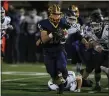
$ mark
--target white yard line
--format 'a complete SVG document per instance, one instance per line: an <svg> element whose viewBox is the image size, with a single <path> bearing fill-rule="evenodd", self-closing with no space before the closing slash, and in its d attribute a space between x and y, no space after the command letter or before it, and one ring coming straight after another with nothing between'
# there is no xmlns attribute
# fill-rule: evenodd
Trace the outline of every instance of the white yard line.
<svg viewBox="0 0 109 96"><path fill-rule="evenodd" d="M48 73L44 73L43 71L43 73L37 72L20 72L10 71L12 72L9 71L7 72L2 72L2 74L9 75L26 75L33 76L38 76L36 77L21 78L13 79L2 80L2 82L12 81L23 80L27 79L40 78L49 77L49 74ZM90 73L89 78L94 78L94 76L95 75L91 74ZM101 78L107 78L107 76L105 75L101 75Z"/></svg>
<svg viewBox="0 0 109 96"><path fill-rule="evenodd" d="M47 75L45 76L50 75L48 73L44 72L20 72L12 71L9 71L5 72L1 72L2 74L7 75L26 75L30 76L28 75L33 76L43 76ZM94 74L90 74L89 77L90 78L94 78ZM107 78L107 76L102 74L101 77L102 78Z"/></svg>
<svg viewBox="0 0 109 96"><path fill-rule="evenodd" d="M50 77L48 76L41 76L39 77L34 77L22 78L12 79L2 80L2 82L15 81L28 79L39 78Z"/></svg>
<svg viewBox="0 0 109 96"><path fill-rule="evenodd" d="M33 75L39 76L44 75L48 75L48 73L40 72L20 72L12 71L8 71L6 72L2 72L2 74L7 75L30 75L33 76L31 75L35 76Z"/></svg>

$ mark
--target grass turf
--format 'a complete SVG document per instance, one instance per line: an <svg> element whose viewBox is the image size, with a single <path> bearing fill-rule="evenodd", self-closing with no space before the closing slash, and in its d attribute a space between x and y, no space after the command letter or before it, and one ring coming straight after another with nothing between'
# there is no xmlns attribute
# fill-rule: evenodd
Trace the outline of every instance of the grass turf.
<svg viewBox="0 0 109 96"><path fill-rule="evenodd" d="M107 85L108 83L107 78L102 78L101 81L102 91L99 93L87 93L92 90L90 89L92 88L82 88L82 92L80 93L75 93L67 91L63 92L65 93L61 95L56 94L56 92L54 91L50 91L47 86L47 83L50 78L48 74L47 75L45 67L43 63L41 64L37 63L39 64L8 64L2 63L1 68L2 72L1 79L2 79L1 86L1 96L108 96L108 90L103 88L109 87ZM68 70L72 70L72 65L69 64L68 66ZM75 67L73 67L73 71L75 71ZM93 78L90 79L94 80Z"/></svg>

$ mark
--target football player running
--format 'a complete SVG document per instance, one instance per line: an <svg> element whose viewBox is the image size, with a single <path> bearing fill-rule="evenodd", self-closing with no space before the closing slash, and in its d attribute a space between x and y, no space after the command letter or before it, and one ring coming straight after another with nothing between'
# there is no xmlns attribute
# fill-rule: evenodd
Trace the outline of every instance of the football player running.
<svg viewBox="0 0 109 96"><path fill-rule="evenodd" d="M64 84L66 80L67 76L68 75L66 66L67 64L67 59L65 53L64 47L63 46L63 42L65 39L67 35L67 31L65 30L67 27L67 26L63 20L61 19L61 15L62 13L59 5L55 4L51 5L48 9L49 16L48 19L43 20L38 23L38 27L40 31L41 34L41 38L38 40L42 42L44 53L44 61L46 68L47 71L50 75L52 79L53 83L57 84L59 88L58 93L61 94L63 93L64 89Z"/></svg>

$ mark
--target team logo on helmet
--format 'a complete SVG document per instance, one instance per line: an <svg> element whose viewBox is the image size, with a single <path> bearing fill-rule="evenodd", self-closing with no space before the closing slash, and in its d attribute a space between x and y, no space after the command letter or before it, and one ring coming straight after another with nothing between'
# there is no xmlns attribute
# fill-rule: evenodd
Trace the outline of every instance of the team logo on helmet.
<svg viewBox="0 0 109 96"><path fill-rule="evenodd" d="M49 15L50 14L61 14L62 13L59 5L54 4L52 5L48 8Z"/></svg>
<svg viewBox="0 0 109 96"><path fill-rule="evenodd" d="M75 13L76 16L79 17L79 10L77 6L73 5L71 5L68 9L74 13Z"/></svg>

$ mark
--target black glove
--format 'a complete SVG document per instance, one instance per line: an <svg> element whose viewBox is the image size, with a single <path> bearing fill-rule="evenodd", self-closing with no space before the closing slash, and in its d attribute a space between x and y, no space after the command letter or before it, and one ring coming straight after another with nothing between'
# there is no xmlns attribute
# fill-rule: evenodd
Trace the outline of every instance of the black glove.
<svg viewBox="0 0 109 96"><path fill-rule="evenodd" d="M64 37L64 33L62 29L58 29L54 32L52 32L54 38L62 39Z"/></svg>

